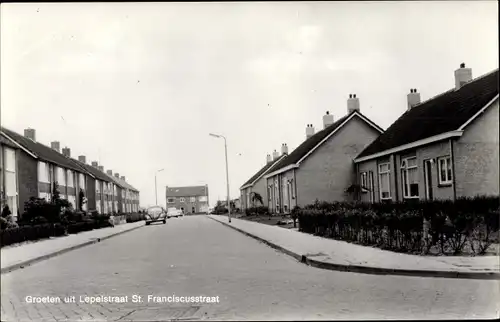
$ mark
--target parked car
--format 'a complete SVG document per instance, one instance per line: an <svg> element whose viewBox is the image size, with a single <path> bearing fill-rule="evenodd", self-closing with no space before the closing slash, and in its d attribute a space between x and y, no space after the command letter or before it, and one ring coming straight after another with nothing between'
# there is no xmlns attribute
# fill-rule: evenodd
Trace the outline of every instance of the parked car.
<svg viewBox="0 0 500 322"><path fill-rule="evenodd" d="M182 211L174 207L172 208L168 208L167 212L167 216L168 218L175 217L180 217L184 215Z"/></svg>
<svg viewBox="0 0 500 322"><path fill-rule="evenodd" d="M146 221L146 225L149 225L154 222L163 222L163 224L166 224L167 215L164 209L160 206L151 206L153 207L149 207L146 211L145 217Z"/></svg>

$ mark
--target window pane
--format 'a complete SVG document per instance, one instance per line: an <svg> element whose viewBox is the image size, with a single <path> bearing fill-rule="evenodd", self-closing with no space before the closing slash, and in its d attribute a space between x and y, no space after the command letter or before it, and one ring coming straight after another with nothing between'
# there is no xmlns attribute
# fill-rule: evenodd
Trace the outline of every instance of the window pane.
<svg viewBox="0 0 500 322"><path fill-rule="evenodd" d="M379 171L382 172L389 171L389 164L380 164L379 167Z"/></svg>
<svg viewBox="0 0 500 322"><path fill-rule="evenodd" d="M200 198L199 196L199 201L204 202L208 201L207 200L207 197L205 196L201 196Z"/></svg>
<svg viewBox="0 0 500 322"><path fill-rule="evenodd" d="M412 183L414 184L410 184L410 196L413 197L419 196L418 183Z"/></svg>
<svg viewBox="0 0 500 322"><path fill-rule="evenodd" d="M15 172L16 166L16 159L15 150L5 147L4 150L4 155L5 159L4 160L4 164L5 170Z"/></svg>
<svg viewBox="0 0 500 322"><path fill-rule="evenodd" d="M17 205L17 197L15 196L8 196L7 199L7 203L11 211L13 216L17 217L17 210L18 212Z"/></svg>
<svg viewBox="0 0 500 322"><path fill-rule="evenodd" d="M412 159L407 159L407 167L413 167L417 165L417 159L415 158L410 158Z"/></svg>
<svg viewBox="0 0 500 322"><path fill-rule="evenodd" d="M67 173L67 186L69 187L73 187L73 172L70 170L68 170Z"/></svg>
<svg viewBox="0 0 500 322"><path fill-rule="evenodd" d="M406 170L403 170L402 173L403 188L404 192L404 196L408 196L409 193L408 188L408 175Z"/></svg>
<svg viewBox="0 0 500 322"><path fill-rule="evenodd" d="M13 196L17 195L17 189L16 174L12 172L7 172L6 170L5 175L5 194L8 196Z"/></svg>
<svg viewBox="0 0 500 322"><path fill-rule="evenodd" d="M441 182L445 182L446 180L446 163L444 159L440 159L439 162L440 176L440 180Z"/></svg>
<svg viewBox="0 0 500 322"><path fill-rule="evenodd" d="M410 184L414 183L418 183L418 169L416 168L412 168L407 171L409 176L408 179Z"/></svg>

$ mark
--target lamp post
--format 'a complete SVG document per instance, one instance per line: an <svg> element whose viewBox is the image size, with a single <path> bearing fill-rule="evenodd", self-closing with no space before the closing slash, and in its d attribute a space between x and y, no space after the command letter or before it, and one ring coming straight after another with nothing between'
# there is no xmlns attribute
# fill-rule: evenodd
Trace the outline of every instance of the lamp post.
<svg viewBox="0 0 500 322"><path fill-rule="evenodd" d="M163 168L161 169L156 171L155 174L155 192L156 204L158 207L157 194L157 173L158 173L164 170Z"/></svg>
<svg viewBox="0 0 500 322"><path fill-rule="evenodd" d="M230 195L229 182L228 171L228 167L227 148L227 142L225 137L224 136L211 133L208 135L218 138L223 138L224 140L225 153L226 169L226 176L227 192L227 196L228 216L228 221L231 222L231 214Z"/></svg>

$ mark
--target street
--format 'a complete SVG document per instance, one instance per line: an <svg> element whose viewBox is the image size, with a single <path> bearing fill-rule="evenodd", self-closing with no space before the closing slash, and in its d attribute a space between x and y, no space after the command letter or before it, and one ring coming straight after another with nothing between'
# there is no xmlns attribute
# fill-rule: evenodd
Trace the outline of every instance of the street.
<svg viewBox="0 0 500 322"><path fill-rule="evenodd" d="M190 216L168 220L166 225L155 224L76 250L10 273L2 275L1 296L2 321L56 320L159 321L175 319L253 320L350 319L430 319L493 318L498 316L496 301L499 295L499 281L382 276L338 272L309 267L256 241L203 216ZM163 300L173 296L218 298L219 302L170 303ZM27 303L27 297L34 298L70 299L71 303ZM102 304L100 296L119 298Z"/></svg>

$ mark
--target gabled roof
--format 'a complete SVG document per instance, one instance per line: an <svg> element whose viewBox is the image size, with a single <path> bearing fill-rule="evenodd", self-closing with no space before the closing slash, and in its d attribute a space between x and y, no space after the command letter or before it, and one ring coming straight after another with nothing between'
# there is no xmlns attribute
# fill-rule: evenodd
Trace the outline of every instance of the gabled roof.
<svg viewBox="0 0 500 322"><path fill-rule="evenodd" d="M70 159L74 162L75 162L85 169L88 173L92 174L96 179L108 182L112 182L111 181L108 176L98 169L87 164L74 159Z"/></svg>
<svg viewBox="0 0 500 322"><path fill-rule="evenodd" d="M122 184L123 188L134 191L135 192L139 192L139 191L127 182L121 179L122 178L117 179L115 176L115 180L117 180Z"/></svg>
<svg viewBox="0 0 500 322"><path fill-rule="evenodd" d="M282 154L279 158L268 163L256 173L246 182L240 187L240 189L244 189L246 188L254 185L256 181L257 181L263 176L269 172L276 165L287 156Z"/></svg>
<svg viewBox="0 0 500 322"><path fill-rule="evenodd" d="M383 134L383 129L382 129L358 111L354 111L341 118L326 128L318 132L306 140L285 158L280 161L274 168L276 170L266 176L272 176L273 174L281 172L291 167L296 167L309 155L330 137L336 133L341 128L351 119L354 117L358 117L379 132Z"/></svg>
<svg viewBox="0 0 500 322"><path fill-rule="evenodd" d="M168 187L167 185L166 194L169 197L180 197L201 196L206 196L208 195L207 186L196 186L174 187Z"/></svg>
<svg viewBox="0 0 500 322"><path fill-rule="evenodd" d="M107 175L105 176L109 178L111 182L115 184L121 188L125 188L127 189L129 188L125 187L121 181L112 175L110 175L106 173L103 174Z"/></svg>
<svg viewBox="0 0 500 322"><path fill-rule="evenodd" d="M453 89L415 106L400 117L381 135L361 152L357 159L370 156L394 148L418 141L423 140L449 132L461 130L461 127L474 117L487 105L499 95L498 80L499 75L498 69L481 77L474 79L457 90Z"/></svg>
<svg viewBox="0 0 500 322"><path fill-rule="evenodd" d="M50 162L62 167L83 173L87 172L81 166L71 160L60 153L51 148L40 143L34 141L6 128L2 127L1 130L17 143L24 148L40 159L46 161Z"/></svg>
<svg viewBox="0 0 500 322"><path fill-rule="evenodd" d="M5 136L3 132L1 133L0 134L0 143L3 145L5 145L15 149L16 149L20 148L16 145L9 139Z"/></svg>

